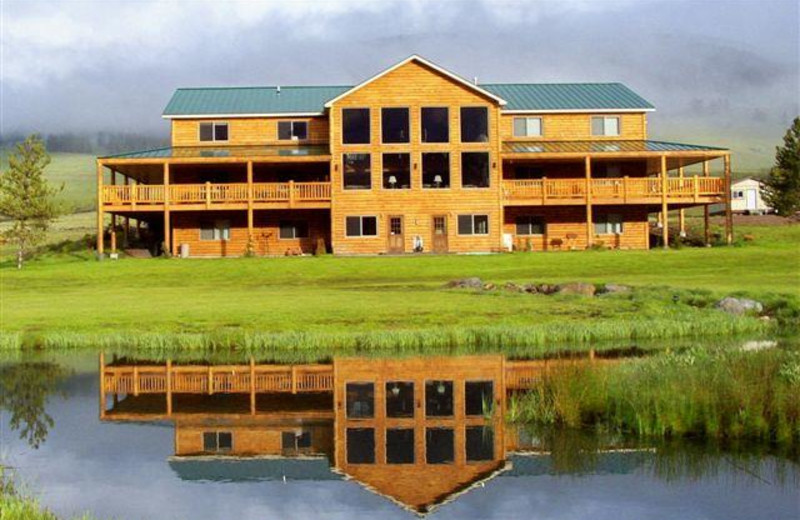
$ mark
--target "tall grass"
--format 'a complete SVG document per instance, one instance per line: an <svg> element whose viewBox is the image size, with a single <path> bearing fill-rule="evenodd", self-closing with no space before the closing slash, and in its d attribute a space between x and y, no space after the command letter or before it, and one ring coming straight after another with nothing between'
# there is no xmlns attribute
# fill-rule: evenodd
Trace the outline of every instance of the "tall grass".
<svg viewBox="0 0 800 520"><path fill-rule="evenodd" d="M569 366L545 376L533 390L513 397L510 409L511 420L577 428L589 426L608 431L658 437L701 436L716 438L748 438L782 442L800 441L800 352L795 348L775 348L755 352L718 348L693 348L681 352L622 362L618 365L594 367L583 365Z"/></svg>
<svg viewBox="0 0 800 520"><path fill-rule="evenodd" d="M48 510L42 507L35 498L22 494L17 487L9 474L9 470L0 465L0 520L60 520L57 516ZM78 517L73 517L77 520L92 520L88 514Z"/></svg>

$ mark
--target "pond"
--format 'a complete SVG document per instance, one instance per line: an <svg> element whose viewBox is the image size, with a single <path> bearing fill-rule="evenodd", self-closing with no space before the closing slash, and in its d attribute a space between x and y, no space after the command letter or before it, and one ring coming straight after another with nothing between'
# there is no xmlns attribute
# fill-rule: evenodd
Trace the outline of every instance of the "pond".
<svg viewBox="0 0 800 520"><path fill-rule="evenodd" d="M743 518L797 519L800 514L800 466L769 447L756 445L731 451L712 443L651 442L595 433L539 430L505 423L509 395L523 391L554 364L583 360L524 360L497 354L429 357L335 357L320 362L279 364L248 358L220 361L129 358L86 352L67 355L26 355L0 363L4 409L0 411L0 462L48 507L63 516L89 512L99 518L141 519L158 518L412 518L418 515L443 518ZM587 353L585 363L612 362L619 357L644 354L637 350L610 350L608 355Z"/></svg>

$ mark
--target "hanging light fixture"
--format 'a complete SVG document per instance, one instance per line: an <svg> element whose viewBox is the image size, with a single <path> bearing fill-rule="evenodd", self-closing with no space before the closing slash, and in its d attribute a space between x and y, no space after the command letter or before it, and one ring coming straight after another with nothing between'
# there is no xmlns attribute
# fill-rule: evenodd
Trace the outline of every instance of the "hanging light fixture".
<svg viewBox="0 0 800 520"><path fill-rule="evenodd" d="M445 387L444 383L440 381L438 384L437 389L437 393L441 395L443 395L445 392Z"/></svg>
<svg viewBox="0 0 800 520"><path fill-rule="evenodd" d="M397 383L394 383L393 387L391 389L391 393L396 397L399 395L400 391L399 387L398 387Z"/></svg>

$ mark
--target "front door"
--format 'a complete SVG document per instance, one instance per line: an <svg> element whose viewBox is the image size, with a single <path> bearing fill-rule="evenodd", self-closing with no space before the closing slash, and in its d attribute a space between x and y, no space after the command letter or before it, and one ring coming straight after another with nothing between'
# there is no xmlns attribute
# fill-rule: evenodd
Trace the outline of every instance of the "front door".
<svg viewBox="0 0 800 520"><path fill-rule="evenodd" d="M438 253L448 253L447 218L447 216L433 216L433 231L432 244L433 252Z"/></svg>
<svg viewBox="0 0 800 520"><path fill-rule="evenodd" d="M746 209L751 211L757 209L757 193L755 189L750 189L745 191L746 197Z"/></svg>
<svg viewBox="0 0 800 520"><path fill-rule="evenodd" d="M390 216L388 220L389 229L388 230L388 240L387 251L390 253L404 253L404 243L403 216Z"/></svg>

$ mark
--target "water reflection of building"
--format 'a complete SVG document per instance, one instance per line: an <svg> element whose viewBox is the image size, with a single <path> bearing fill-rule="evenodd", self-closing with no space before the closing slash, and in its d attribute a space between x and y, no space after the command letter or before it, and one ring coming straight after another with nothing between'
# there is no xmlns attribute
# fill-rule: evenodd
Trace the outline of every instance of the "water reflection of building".
<svg viewBox="0 0 800 520"><path fill-rule="evenodd" d="M423 512L510 468L509 454L525 448L517 435L507 432L503 420L508 393L530 386L544 372L565 361L508 361L502 356L469 356L461 357L381 359L338 358L329 364L297 365L248 364L244 365L202 365L113 362L107 365L101 356L101 421L170 421L175 426L173 468L184 479L244 480L350 478L414 511Z"/></svg>

